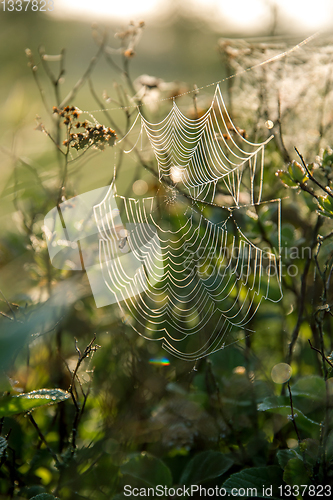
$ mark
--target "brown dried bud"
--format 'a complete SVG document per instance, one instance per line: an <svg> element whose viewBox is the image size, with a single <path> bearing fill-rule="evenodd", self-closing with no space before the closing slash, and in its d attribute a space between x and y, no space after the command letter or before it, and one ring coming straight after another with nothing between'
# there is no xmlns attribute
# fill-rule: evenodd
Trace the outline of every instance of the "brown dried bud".
<svg viewBox="0 0 333 500"><path fill-rule="evenodd" d="M124 51L124 56L127 58L131 58L135 56L135 53L133 49L130 48Z"/></svg>

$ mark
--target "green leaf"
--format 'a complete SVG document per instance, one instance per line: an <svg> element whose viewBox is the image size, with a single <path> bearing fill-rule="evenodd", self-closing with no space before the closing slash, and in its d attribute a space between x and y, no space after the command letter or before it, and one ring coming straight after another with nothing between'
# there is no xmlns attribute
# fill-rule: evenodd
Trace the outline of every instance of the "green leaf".
<svg viewBox="0 0 333 500"><path fill-rule="evenodd" d="M317 212L324 216L329 218L333 218L333 199L331 196L327 195L325 196L320 196L318 199L318 203L320 210Z"/></svg>
<svg viewBox="0 0 333 500"><path fill-rule="evenodd" d="M289 449L285 449L283 450L279 450L277 453L277 459L279 464L282 469L285 469L286 466L289 461L290 460L296 458L301 458L301 456L294 450Z"/></svg>
<svg viewBox="0 0 333 500"><path fill-rule="evenodd" d="M300 164L297 162L293 160L289 165L288 167L288 171L291 178L291 179L296 181L302 183L306 182L308 179L305 168Z"/></svg>
<svg viewBox="0 0 333 500"><path fill-rule="evenodd" d="M282 170L278 170L275 175L280 178L280 179L285 186L286 187L297 188L298 186L296 182L294 182L288 173L288 172Z"/></svg>
<svg viewBox="0 0 333 500"><path fill-rule="evenodd" d="M286 483L292 486L295 485L305 485L311 483L310 477L310 473L307 469L304 463L301 459L297 458L292 458L287 464L284 471L283 478Z"/></svg>
<svg viewBox="0 0 333 500"><path fill-rule="evenodd" d="M228 457L222 453L210 450L199 453L188 462L184 470L180 479L180 484L200 484L211 479L217 478L223 474L233 465L233 461Z"/></svg>
<svg viewBox="0 0 333 500"><path fill-rule="evenodd" d="M272 413L278 414L284 416L290 420L291 418L291 410L290 405L281 405L277 404L276 397L266 398L262 403L258 405L258 411L266 411ZM315 429L315 427L318 431L320 427L320 423L313 420L303 414L298 408L294 407L295 420L298 428L306 432L311 434Z"/></svg>
<svg viewBox="0 0 333 500"><path fill-rule="evenodd" d="M292 396L309 396L317 400L324 400L326 396L325 382L323 378L318 376L312 375L314 376L309 376L301 378L293 385L291 387Z"/></svg>
<svg viewBox="0 0 333 500"><path fill-rule="evenodd" d="M320 454L320 444L319 440L311 439L312 438L309 438L305 439L301 442L299 447L302 454L302 457L298 457L301 458L308 466L312 466L314 467L318 461L318 458Z"/></svg>
<svg viewBox="0 0 333 500"><path fill-rule="evenodd" d="M326 211L320 210L316 211L321 215L328 218L333 219L333 213L328 212Z"/></svg>
<svg viewBox="0 0 333 500"><path fill-rule="evenodd" d="M288 406L289 400L290 399L284 396L271 396L273 397L268 397L263 400L263 402L258 405L258 411L266 411L270 410L274 408L284 407ZM291 413L290 407L289 405L289 409Z"/></svg>
<svg viewBox="0 0 333 500"><path fill-rule="evenodd" d="M64 401L70 397L69 393L60 389L41 389L31 392L13 396L7 396L0 398L0 417L5 417L29 411L40 406L58 403Z"/></svg>
<svg viewBox="0 0 333 500"><path fill-rule="evenodd" d="M333 199L331 196L327 195L325 196L320 196L319 199L318 203L320 207L330 213L333 213Z"/></svg>
<svg viewBox="0 0 333 500"><path fill-rule="evenodd" d="M165 465L163 461L152 456L146 453L142 453L133 456L119 468L122 474L127 476L126 481L128 481L128 477L133 478L138 482L144 486L154 487L158 485L168 486L168 487L172 485L172 477L170 469Z"/></svg>
<svg viewBox="0 0 333 500"><path fill-rule="evenodd" d="M329 148L325 148L323 152L323 164L324 162L326 163L333 162L333 151Z"/></svg>
<svg viewBox="0 0 333 500"><path fill-rule="evenodd" d="M329 461L333 461L333 430L331 430L327 438L326 443L326 454Z"/></svg>
<svg viewBox="0 0 333 500"><path fill-rule="evenodd" d="M326 388L324 379L318 376L308 376L300 379L291 387L291 391L293 399L294 406L304 413L307 414L316 410L324 411L326 396ZM316 419L320 417L316 417Z"/></svg>
<svg viewBox="0 0 333 500"><path fill-rule="evenodd" d="M265 467L261 467L246 469L232 475L224 482L223 486L229 494L233 488L244 488L246 491L246 497L255 497L275 499L282 499L279 495L278 486L283 486L283 473L280 467L276 466L269 466ZM266 489L272 486L272 493Z"/></svg>
<svg viewBox="0 0 333 500"><path fill-rule="evenodd" d="M276 398L266 398L262 403L258 405L258 411L268 411L282 415L288 417L291 413L291 409L290 405L277 405L274 400ZM320 423L317 422L304 415L300 410L294 407L294 412L295 418L299 418L317 426L320 426Z"/></svg>

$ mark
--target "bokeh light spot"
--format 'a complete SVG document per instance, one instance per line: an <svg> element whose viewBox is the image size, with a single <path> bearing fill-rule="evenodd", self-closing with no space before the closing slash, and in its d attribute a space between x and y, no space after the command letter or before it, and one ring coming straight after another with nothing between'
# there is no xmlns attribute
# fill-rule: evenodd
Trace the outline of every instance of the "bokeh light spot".
<svg viewBox="0 0 333 500"><path fill-rule="evenodd" d="M143 180L136 180L133 184L132 188L134 193L139 196L144 195L148 190L148 183Z"/></svg>
<svg viewBox="0 0 333 500"><path fill-rule="evenodd" d="M287 382L290 378L292 374L292 369L290 365L286 363L281 363L277 364L272 368L271 375L273 382L280 384Z"/></svg>

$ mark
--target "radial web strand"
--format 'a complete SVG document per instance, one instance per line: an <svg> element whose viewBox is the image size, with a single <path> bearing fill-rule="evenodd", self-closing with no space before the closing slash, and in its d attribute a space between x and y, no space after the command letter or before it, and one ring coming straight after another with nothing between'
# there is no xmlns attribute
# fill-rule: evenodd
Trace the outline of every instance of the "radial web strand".
<svg viewBox="0 0 333 500"><path fill-rule="evenodd" d="M240 131L233 123L225 105L219 86L217 86L211 106L203 116L197 119L190 119L183 115L174 100L171 111L162 121L156 124L149 123L139 112L138 118L141 122L140 133L135 145L137 145L145 132L156 159L160 178L168 177L189 192L193 199L214 199L217 183L222 184L233 199L235 206L239 206L239 195L244 173L246 171L251 199L251 203L260 203L262 194L263 171L264 165L264 146L271 140L272 136L262 143L253 143L247 140L244 131ZM255 189L255 179L257 179L257 189Z"/></svg>

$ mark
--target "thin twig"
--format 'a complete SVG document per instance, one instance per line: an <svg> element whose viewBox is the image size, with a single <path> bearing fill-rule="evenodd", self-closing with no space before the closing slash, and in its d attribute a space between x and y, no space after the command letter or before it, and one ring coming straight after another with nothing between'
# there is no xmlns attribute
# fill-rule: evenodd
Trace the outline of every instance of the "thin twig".
<svg viewBox="0 0 333 500"><path fill-rule="evenodd" d="M93 345L96 339L96 333L93 338L82 353L78 346L76 338L75 341L75 348L78 354L78 359L74 370L72 374L72 378L70 386L68 392L70 393L76 410L72 427L72 442L73 454L76 447L76 442L77 428L85 407L86 401L88 397L89 393L89 387L87 393L84 393L82 386L78 378L78 371L81 364L85 358L89 357L90 354L96 352L100 345ZM75 381L76 377L78 379L81 390L84 398L81 410L78 403L78 399L77 392L75 386ZM75 397L74 391L77 395Z"/></svg>
<svg viewBox="0 0 333 500"><path fill-rule="evenodd" d="M4 313L0 311L0 315L12 321L14 321L14 318L12 318Z"/></svg>
<svg viewBox="0 0 333 500"><path fill-rule="evenodd" d="M301 440L297 425L295 420L296 416L294 412L292 396L290 385L288 380L288 385L287 383L288 388L290 401L291 411L291 419L293 423L295 431L297 436L298 442L299 444L301 441Z"/></svg>
<svg viewBox="0 0 333 500"><path fill-rule="evenodd" d="M52 456L54 459L56 463L56 465L59 465L59 461L57 456L55 452L51 449L46 440L39 427L35 421L31 413L29 411L28 415L29 419L33 425L37 432L40 438L45 445L49 452Z"/></svg>
<svg viewBox="0 0 333 500"><path fill-rule="evenodd" d="M325 360L333 369L333 363L329 361L327 357L323 354L321 350L318 349L313 346L310 339L308 339L308 341L310 345L311 349L317 352L321 355L322 359Z"/></svg>
<svg viewBox="0 0 333 500"><path fill-rule="evenodd" d="M102 52L103 52L106 41L106 35L105 35L96 55L92 58L88 67L85 73L84 74L77 82L69 93L63 100L58 107L63 108L70 101L75 97L78 91L88 78L92 72Z"/></svg>
<svg viewBox="0 0 333 500"><path fill-rule="evenodd" d="M291 362L293 350L298 337L300 328L303 321L303 316L305 307L306 291L307 278L311 263L311 254L307 259L304 268L301 280L301 287L299 297L298 312L298 316L297 321L292 334L292 338L289 346L289 350L287 359L287 363L290 364ZM319 215L314 229L313 241L311 245L311 250L316 246L317 242L317 237L318 231L322 222L322 219Z"/></svg>
<svg viewBox="0 0 333 500"><path fill-rule="evenodd" d="M333 194L328 190L326 186L321 185L314 177L309 170L305 162L303 157L296 147L295 146L295 150L301 160L302 163L305 169L310 180L313 182L328 195L332 198L333 198Z"/></svg>
<svg viewBox="0 0 333 500"><path fill-rule="evenodd" d="M5 301L11 312L13 316L13 319L16 320L16 315L10 303L7 299L1 289L0 292L0 293Z"/></svg>
<svg viewBox="0 0 333 500"><path fill-rule="evenodd" d="M304 183L302 182L296 181L301 189L309 194L316 199L319 200L319 196L315 193L315 191Z"/></svg>
<svg viewBox="0 0 333 500"><path fill-rule="evenodd" d="M38 89L44 106L48 114L52 116L51 109L46 100L46 98L44 90L42 86L39 81L39 79L37 75L38 67L35 63L30 49L26 49L26 53L29 59L29 64L31 68L34 79Z"/></svg>
<svg viewBox="0 0 333 500"><path fill-rule="evenodd" d="M106 109L102 102L99 99L95 91L90 77L89 76L88 81L90 91L92 95L99 107L103 112L107 118L109 122L114 129L118 129L121 136L122 136L126 135L122 133L119 129L109 113Z"/></svg>
<svg viewBox="0 0 333 500"><path fill-rule="evenodd" d="M278 117L277 121L279 133L280 146L281 146L283 158L285 162L289 163L291 160L289 153L286 148L283 137L282 128L281 106L281 104L280 94L278 91Z"/></svg>

